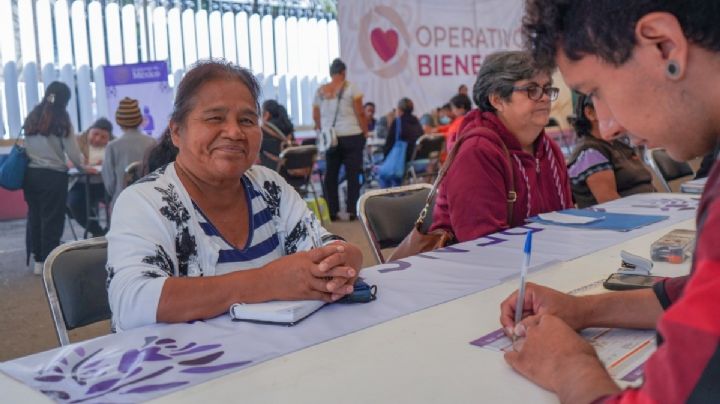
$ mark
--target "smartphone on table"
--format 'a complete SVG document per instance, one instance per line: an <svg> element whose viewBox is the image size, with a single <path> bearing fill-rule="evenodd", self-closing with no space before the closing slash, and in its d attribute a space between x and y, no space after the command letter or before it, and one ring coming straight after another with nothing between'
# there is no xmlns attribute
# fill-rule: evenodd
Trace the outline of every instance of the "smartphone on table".
<svg viewBox="0 0 720 404"><path fill-rule="evenodd" d="M611 290L628 290L650 288L657 282L665 278L666 277L635 274L612 273L603 283L604 288Z"/></svg>

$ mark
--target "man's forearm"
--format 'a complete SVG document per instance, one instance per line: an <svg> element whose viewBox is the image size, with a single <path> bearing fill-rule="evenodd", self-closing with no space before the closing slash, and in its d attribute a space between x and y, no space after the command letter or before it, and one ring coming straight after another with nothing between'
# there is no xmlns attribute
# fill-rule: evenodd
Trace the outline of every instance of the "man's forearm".
<svg viewBox="0 0 720 404"><path fill-rule="evenodd" d="M590 327L614 327L648 329L654 329L663 310L653 290L649 288L638 290L607 293L580 297L585 310L585 315L583 319L583 328Z"/></svg>

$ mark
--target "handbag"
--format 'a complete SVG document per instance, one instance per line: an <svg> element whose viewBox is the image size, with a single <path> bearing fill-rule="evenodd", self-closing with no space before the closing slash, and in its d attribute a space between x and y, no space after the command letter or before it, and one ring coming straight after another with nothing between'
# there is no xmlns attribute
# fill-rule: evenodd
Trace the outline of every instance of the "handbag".
<svg viewBox="0 0 720 404"><path fill-rule="evenodd" d="M319 152L323 153L328 151L337 146L338 142L337 134L335 128L339 112L340 106L340 102L342 98L345 88L345 83L343 83L342 87L339 93L338 93L336 109L332 125L329 129L322 130L317 134L316 145Z"/></svg>
<svg viewBox="0 0 720 404"><path fill-rule="evenodd" d="M402 178L405 172L406 165L406 161L407 142L400 139L401 127L401 121L399 117L396 120L395 143L383 162L378 169L378 173L380 177L388 179L393 178Z"/></svg>
<svg viewBox="0 0 720 404"><path fill-rule="evenodd" d="M451 231L443 229L436 229L427 233L423 233L423 228L424 222L429 210L435 199L439 185L453 161L458 150L461 144L468 136L463 136L457 140L449 154L434 182L425 204L412 230L401 242L392 253L389 259L391 261L397 260L421 253L431 251L454 243L456 239L454 235ZM514 174L512 162L506 146L502 143L503 150L506 156L510 175L506 180L506 185L508 190L507 199L507 210L508 224L512 226L513 210L513 205L517 198L514 186Z"/></svg>
<svg viewBox="0 0 720 404"><path fill-rule="evenodd" d="M25 147L19 144L20 137L19 135L9 154L0 164L0 187L13 191L22 188L25 174L29 160Z"/></svg>

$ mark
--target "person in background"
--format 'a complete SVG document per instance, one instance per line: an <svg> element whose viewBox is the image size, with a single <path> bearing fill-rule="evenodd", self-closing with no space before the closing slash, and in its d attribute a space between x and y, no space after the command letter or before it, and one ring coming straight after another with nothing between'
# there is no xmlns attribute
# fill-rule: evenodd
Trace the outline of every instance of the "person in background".
<svg viewBox="0 0 720 404"><path fill-rule="evenodd" d="M31 251L34 259L33 273L38 275L42 274L44 262L49 253L59 245L64 227L65 211L68 187L68 166L66 162L68 158L80 172L96 172L93 168L86 166L78 146L66 108L72 95L67 84L55 81L48 85L43 99L27 116L23 125L25 136L24 143L29 161L23 184L24 198L28 206L28 213L26 229L26 247L28 261Z"/></svg>
<svg viewBox="0 0 720 404"><path fill-rule="evenodd" d="M394 107L391 111L386 114L381 116L377 121L375 129L376 133L376 137L380 139L386 139L388 136L388 131L390 123L392 122L396 115Z"/></svg>
<svg viewBox="0 0 720 404"><path fill-rule="evenodd" d="M365 114L365 118L367 123L367 129L370 133L375 131L377 121L374 116L376 109L376 105L372 102L365 102L363 109Z"/></svg>
<svg viewBox="0 0 720 404"><path fill-rule="evenodd" d="M88 178L80 177L72 186L69 191L67 204L74 219L91 233L94 238L104 235L104 231L96 219L87 220L87 205L97 212L99 202L105 200L105 188L100 176L93 176ZM108 142L114 139L112 133L113 127L111 122L104 118L99 118L82 134L78 138L78 144L84 158L85 165L94 166L100 166L103 162L105 150ZM86 186L90 201L86 204ZM87 180L91 182L86 185Z"/></svg>
<svg viewBox="0 0 720 404"><path fill-rule="evenodd" d="M158 143L148 149L142 161L142 176L147 175L165 166L170 163L175 161L178 153L177 147L172 143L169 128L166 128L163 132Z"/></svg>
<svg viewBox="0 0 720 404"><path fill-rule="evenodd" d="M138 161L142 161L147 150L156 144L155 140L142 132L138 129L144 120L139 108L137 100L125 97L120 102L116 112L116 122L122 130L122 136L108 144L102 166L102 176L105 188L111 199L113 206L124 186L125 170L129 164Z"/></svg>
<svg viewBox="0 0 720 404"><path fill-rule="evenodd" d="M535 68L528 53L517 51L489 54L480 68L473 92L475 102L479 108L466 115L457 140L462 142L439 188L431 230L441 228L452 232L458 241L469 241L502 230L524 224L527 218L542 213L573 207L569 180L562 153L557 145L543 132L549 116L551 101L557 97L558 89L553 87L549 71Z"/></svg>
<svg viewBox="0 0 720 404"><path fill-rule="evenodd" d="M398 102L397 109L397 116L390 125L389 132L386 142L383 148L384 155L387 157L397 140L396 136L398 133L401 140L407 142L407 146L404 163L407 163L411 159L418 138L423 135L422 127L416 116L413 115L414 105L410 99L405 97ZM401 185L403 177L394 177L390 178L380 177L379 180L381 187L386 188Z"/></svg>
<svg viewBox="0 0 720 404"><path fill-rule="evenodd" d="M434 133L438 133L442 134L447 137L446 135L448 131L449 127L453 120L453 115L451 109L450 103L447 103L440 107L436 109L436 117L437 125Z"/></svg>
<svg viewBox="0 0 720 404"><path fill-rule="evenodd" d="M450 104L452 115L454 118L448 127L445 133L446 139L446 147L449 152L457 137L458 132L465 116L472 109L472 102L468 96L463 94L458 94L450 100Z"/></svg>
<svg viewBox="0 0 720 404"><path fill-rule="evenodd" d="M469 99L469 93L468 88L469 87L464 84L463 84L459 86L458 90L458 94L467 96Z"/></svg>
<svg viewBox="0 0 720 404"><path fill-rule="evenodd" d="M168 131L164 133L160 146L174 145L178 151L175 162L158 162L162 167L130 186L120 194L113 211L112 225L108 235L108 297L115 329L121 331L155 323L176 323L212 318L226 313L233 303L255 303L276 300L310 300L335 301L351 292L363 263L359 248L326 231L297 192L275 171L256 164L262 136L259 124L259 86L252 72L227 62L205 61L194 65L178 84ZM157 154L171 157L173 151Z"/></svg>
<svg viewBox="0 0 720 404"><path fill-rule="evenodd" d="M573 123L579 141L568 163L568 167L574 198L578 207L583 208L638 193L653 192L652 176L633 147L628 144L629 140L626 136L616 138L611 141L606 141L601 137L598 118L591 99L585 95L578 95L575 113L576 118Z"/></svg>
<svg viewBox="0 0 720 404"><path fill-rule="evenodd" d="M419 121L423 129L423 134L432 134L437 133L438 121L438 114L439 108L437 108L430 111L424 114L420 117Z"/></svg>
<svg viewBox="0 0 720 404"><path fill-rule="evenodd" d="M313 117L317 131L334 127L338 140L338 144L326 152L326 171L324 182L327 202L331 220L337 220L339 208L338 184L340 168L344 164L348 190L346 205L350 220L356 220L356 204L359 197L360 187L360 176L362 171L365 142L368 133L365 113L363 111L362 94L355 85L346 80L346 64L339 59L335 59L330 66L331 81L318 89L313 104Z"/></svg>
<svg viewBox="0 0 720 404"><path fill-rule="evenodd" d="M294 127L288 116L286 109L275 100L266 100L262 105L262 125L261 127L263 135L259 157L262 165L271 169L276 170L280 160L279 156L282 150L292 144Z"/></svg>
<svg viewBox="0 0 720 404"><path fill-rule="evenodd" d="M501 303L501 324L508 334L518 337L513 350L505 353L505 359L515 370L540 386L556 394L562 403L720 403L719 373L720 367L720 259L717 236L720 229L720 166L716 163L710 173L697 213L697 239L689 276L660 279L652 288L584 296L572 296L529 283L522 303L524 319L517 325L513 319L517 292ZM620 133L630 133L634 141L664 148L673 159L683 161L707 154L720 143L720 74L720 27L717 23L720 2L699 0L630 0L618 1L576 0L531 0L526 3L523 32L536 64L549 71L557 65L569 87L591 96L604 140L611 140ZM643 365L643 384L623 389L613 381L591 345L577 334L585 327L613 327L657 330L658 347Z"/></svg>

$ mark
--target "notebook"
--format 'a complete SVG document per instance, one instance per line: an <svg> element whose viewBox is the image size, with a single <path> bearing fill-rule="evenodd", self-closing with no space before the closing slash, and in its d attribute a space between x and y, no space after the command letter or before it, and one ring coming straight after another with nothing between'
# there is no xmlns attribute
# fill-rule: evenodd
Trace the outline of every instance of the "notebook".
<svg viewBox="0 0 720 404"><path fill-rule="evenodd" d="M229 312L231 319L238 321L246 321L286 325L294 325L321 308L326 302L315 300L305 300L301 301L274 301L250 304L236 303L231 306Z"/></svg>

